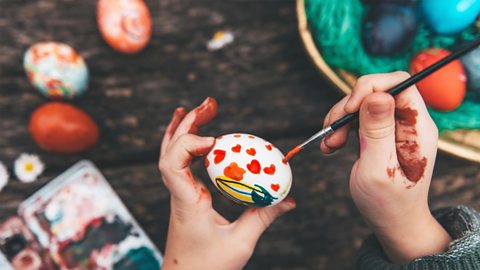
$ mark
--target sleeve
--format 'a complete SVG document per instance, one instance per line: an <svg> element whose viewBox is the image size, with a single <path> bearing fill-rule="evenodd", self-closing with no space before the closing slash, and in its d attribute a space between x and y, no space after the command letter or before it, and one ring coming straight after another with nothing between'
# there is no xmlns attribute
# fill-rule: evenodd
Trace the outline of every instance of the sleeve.
<svg viewBox="0 0 480 270"><path fill-rule="evenodd" d="M453 239L449 246L448 251L443 253L419 258L407 264L401 265L397 265L390 262L384 253L381 246L374 235L369 236L364 242L355 261L355 269L360 270L474 270L480 270L480 213L464 205L460 206L440 209L433 212L434 216L450 235Z"/></svg>

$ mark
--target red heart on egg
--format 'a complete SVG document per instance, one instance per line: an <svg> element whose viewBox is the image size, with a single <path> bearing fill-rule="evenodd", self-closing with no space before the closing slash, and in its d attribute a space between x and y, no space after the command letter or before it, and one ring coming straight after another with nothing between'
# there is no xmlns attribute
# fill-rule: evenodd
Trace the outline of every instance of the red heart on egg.
<svg viewBox="0 0 480 270"><path fill-rule="evenodd" d="M275 173L276 169L275 165L273 164L272 163L269 167L265 167L263 170L266 174L273 175Z"/></svg>
<svg viewBox="0 0 480 270"><path fill-rule="evenodd" d="M280 186L279 184L271 184L271 189L275 191L276 192L279 190Z"/></svg>
<svg viewBox="0 0 480 270"><path fill-rule="evenodd" d="M261 170L261 166L259 162L258 161L254 159L255 160L252 160L248 165L247 163L247 168L251 173L255 174L259 174Z"/></svg>
<svg viewBox="0 0 480 270"><path fill-rule="evenodd" d="M224 160L226 153L224 150L218 150L220 149L216 150L213 153L215 157L214 158L214 163L217 164L218 164Z"/></svg>
<svg viewBox="0 0 480 270"><path fill-rule="evenodd" d="M249 148L251 149L247 149L246 152L248 154L252 156L255 156L256 154L256 150L253 148Z"/></svg>
<svg viewBox="0 0 480 270"><path fill-rule="evenodd" d="M232 151L238 153L240 153L241 149L241 147L238 143L237 145L231 148Z"/></svg>

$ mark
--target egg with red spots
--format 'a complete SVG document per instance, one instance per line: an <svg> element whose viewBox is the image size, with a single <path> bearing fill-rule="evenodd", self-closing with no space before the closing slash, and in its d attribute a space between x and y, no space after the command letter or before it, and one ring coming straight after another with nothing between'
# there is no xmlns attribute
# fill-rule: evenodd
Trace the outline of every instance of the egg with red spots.
<svg viewBox="0 0 480 270"><path fill-rule="evenodd" d="M442 111L451 111L456 109L462 102L466 93L466 87L467 77L463 66L459 59L450 63L419 82L416 85L426 104L434 109ZM421 71L442 59L450 54L450 52L444 49L438 48L432 48L418 53L412 60L410 67L411 72L415 74Z"/></svg>
<svg viewBox="0 0 480 270"><path fill-rule="evenodd" d="M283 200L288 194L292 183L292 175L290 166L287 162L283 162L284 156L279 149L269 142L259 137L247 134L241 134L237 133L218 137L214 147L206 157L205 164L209 176L214 184L224 196L238 203L251 206L262 207L276 204Z"/></svg>
<svg viewBox="0 0 480 270"><path fill-rule="evenodd" d="M151 16L147 6L143 0L99 0L97 6L97 21L99 29L104 39L112 48L121 53L130 54L136 53L142 50L148 43L151 37L152 28L151 23Z"/></svg>

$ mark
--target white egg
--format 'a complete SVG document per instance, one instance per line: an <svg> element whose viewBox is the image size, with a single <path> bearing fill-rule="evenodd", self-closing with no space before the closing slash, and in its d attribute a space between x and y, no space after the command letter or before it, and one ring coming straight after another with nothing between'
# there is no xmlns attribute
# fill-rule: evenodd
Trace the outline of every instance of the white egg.
<svg viewBox="0 0 480 270"><path fill-rule="evenodd" d="M288 163L283 162L284 156L277 148L270 143L256 136L245 134L229 134L217 138L214 147L206 157L205 164L208 173L215 186L220 190L223 195L237 203L254 206L265 206L277 204L286 197L290 189L292 181L292 176L291 169Z"/></svg>

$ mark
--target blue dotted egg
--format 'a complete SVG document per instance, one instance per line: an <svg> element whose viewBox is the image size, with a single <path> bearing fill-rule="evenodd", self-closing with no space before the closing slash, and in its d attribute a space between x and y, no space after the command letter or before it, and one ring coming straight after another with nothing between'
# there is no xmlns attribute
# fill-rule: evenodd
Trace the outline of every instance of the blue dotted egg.
<svg viewBox="0 0 480 270"><path fill-rule="evenodd" d="M422 0L420 3L420 10L426 21L426 22L435 33L447 35L455 34L460 32L472 24L480 13L480 0Z"/></svg>

